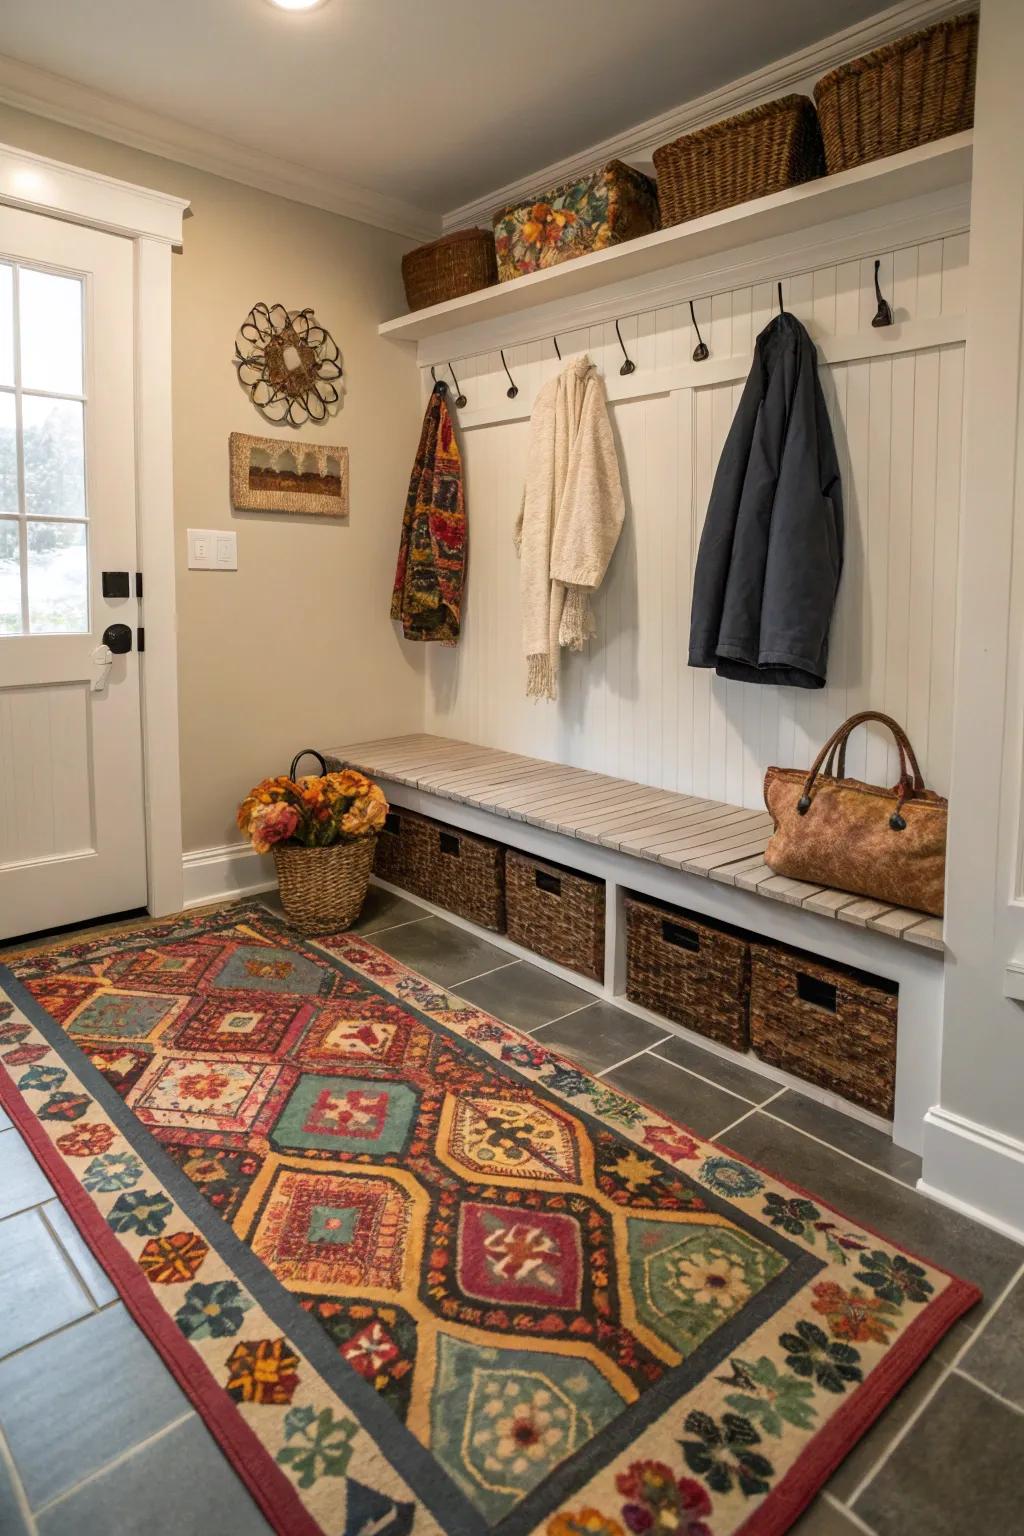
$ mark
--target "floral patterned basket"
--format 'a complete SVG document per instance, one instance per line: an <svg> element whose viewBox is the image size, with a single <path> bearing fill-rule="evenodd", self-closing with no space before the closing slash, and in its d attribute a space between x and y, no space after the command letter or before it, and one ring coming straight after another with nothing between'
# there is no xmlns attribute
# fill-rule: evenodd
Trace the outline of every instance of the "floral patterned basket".
<svg viewBox="0 0 1024 1536"><path fill-rule="evenodd" d="M652 179L615 159L602 168L575 181L564 183L521 205L507 208L495 215L494 228L499 280L503 282L648 233L660 228L656 187Z"/></svg>
<svg viewBox="0 0 1024 1536"><path fill-rule="evenodd" d="M345 768L329 773L322 754L307 748L293 759L288 775L261 781L239 806L237 823L259 853L273 853L282 905L291 925L307 934L343 931L355 922L365 902L378 834L389 810L381 788L356 770ZM303 756L316 757L322 774L296 777L296 770Z"/></svg>

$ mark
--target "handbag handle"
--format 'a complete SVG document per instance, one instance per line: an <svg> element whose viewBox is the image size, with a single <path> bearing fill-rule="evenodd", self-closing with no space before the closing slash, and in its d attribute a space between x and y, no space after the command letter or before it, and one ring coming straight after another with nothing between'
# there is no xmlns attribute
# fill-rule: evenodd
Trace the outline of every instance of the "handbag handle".
<svg viewBox="0 0 1024 1536"><path fill-rule="evenodd" d="M839 740L833 739L831 748L821 771L822 775L841 779L846 777L846 751L849 735ZM897 738L897 749L900 765L899 783L911 783L913 777L902 742Z"/></svg>
<svg viewBox="0 0 1024 1536"><path fill-rule="evenodd" d="M307 755L311 755L316 758L320 765L321 772L321 776L325 776L328 771L325 758L315 749L303 749L293 758L288 777L293 780L296 778L296 768L303 757Z"/></svg>
<svg viewBox="0 0 1024 1536"><path fill-rule="evenodd" d="M895 808L890 818L890 827L894 830L903 830L907 824L901 813L906 799L924 790L924 781L912 746L903 728L889 716L876 711L864 711L850 717L828 739L819 752L806 778L796 809L800 815L806 814L811 804L811 794L816 780L827 760L830 768L834 761L840 779L844 776L846 743L853 730L863 723L874 721L885 726L895 738L900 755L901 773Z"/></svg>

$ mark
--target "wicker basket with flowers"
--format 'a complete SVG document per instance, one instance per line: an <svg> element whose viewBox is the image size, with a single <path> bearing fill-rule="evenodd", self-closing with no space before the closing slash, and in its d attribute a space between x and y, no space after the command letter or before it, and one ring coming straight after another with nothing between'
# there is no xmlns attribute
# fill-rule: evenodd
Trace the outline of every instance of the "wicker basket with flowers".
<svg viewBox="0 0 1024 1536"><path fill-rule="evenodd" d="M305 752L293 759L289 775L265 779L245 797L238 809L237 824L258 853L273 853L282 905L291 924L305 933L342 931L355 922L365 901L378 833L388 813L388 804L379 786L353 768L328 773L321 754L311 752L324 770L321 774L296 777L295 771Z"/></svg>

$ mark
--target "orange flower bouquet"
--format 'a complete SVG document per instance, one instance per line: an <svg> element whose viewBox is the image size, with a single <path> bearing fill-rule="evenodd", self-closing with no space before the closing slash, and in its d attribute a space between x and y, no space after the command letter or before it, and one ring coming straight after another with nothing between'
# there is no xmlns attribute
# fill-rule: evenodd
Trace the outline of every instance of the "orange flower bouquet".
<svg viewBox="0 0 1024 1536"><path fill-rule="evenodd" d="M308 932L340 931L354 923L365 900L377 837L388 813L388 804L379 786L358 771L347 769L302 777L282 776L265 779L249 792L238 808L237 825L258 853L273 853L284 911L294 925ZM299 761L297 757L292 765L292 775Z"/></svg>

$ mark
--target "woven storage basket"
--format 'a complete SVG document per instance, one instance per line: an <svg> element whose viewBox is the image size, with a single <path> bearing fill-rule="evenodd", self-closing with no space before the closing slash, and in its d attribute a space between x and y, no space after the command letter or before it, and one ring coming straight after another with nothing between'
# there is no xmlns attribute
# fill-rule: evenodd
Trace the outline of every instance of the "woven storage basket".
<svg viewBox="0 0 1024 1536"><path fill-rule="evenodd" d="M828 171L834 173L968 129L973 124L978 17L975 13L955 17L907 36L827 73L814 87Z"/></svg>
<svg viewBox="0 0 1024 1536"><path fill-rule="evenodd" d="M305 934L346 930L358 917L366 897L377 838L371 834L351 842L311 848L277 845L272 848L282 906L290 923Z"/></svg>
<svg viewBox="0 0 1024 1536"><path fill-rule="evenodd" d="M757 1056L888 1118L893 1112L896 1056L897 993L894 985L773 946L752 945L750 1017L751 1042Z"/></svg>
<svg viewBox="0 0 1024 1536"><path fill-rule="evenodd" d="M627 998L708 1037L742 1051L748 1047L748 1007L750 968L750 946L744 935L641 897L626 897Z"/></svg>
<svg viewBox="0 0 1024 1536"><path fill-rule="evenodd" d="M426 818L400 807L391 806L383 828L378 837L373 869L378 878L426 897L429 884L429 844Z"/></svg>
<svg viewBox="0 0 1024 1536"><path fill-rule="evenodd" d="M658 148L653 154L662 227L684 222L748 200L773 193L820 176L824 171L823 147L813 104L808 97L790 94L684 136Z"/></svg>
<svg viewBox="0 0 1024 1536"><path fill-rule="evenodd" d="M538 954L595 980L604 978L605 882L510 849L506 855L506 885L507 931L511 939Z"/></svg>
<svg viewBox="0 0 1024 1536"><path fill-rule="evenodd" d="M497 264L492 231L473 228L460 231L406 253L402 259L402 273L407 299L411 310L416 310L459 297L497 283Z"/></svg>
<svg viewBox="0 0 1024 1536"><path fill-rule="evenodd" d="M427 819L426 826L427 889L422 893L432 902L481 926L496 931L505 931L505 850L501 844Z"/></svg>

